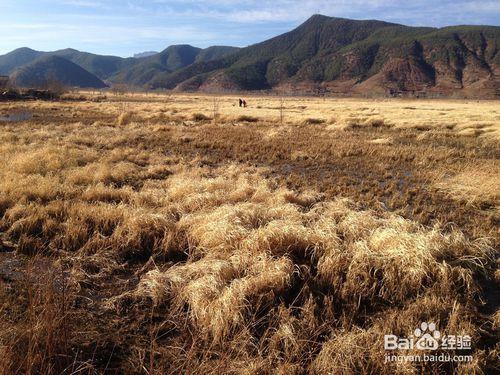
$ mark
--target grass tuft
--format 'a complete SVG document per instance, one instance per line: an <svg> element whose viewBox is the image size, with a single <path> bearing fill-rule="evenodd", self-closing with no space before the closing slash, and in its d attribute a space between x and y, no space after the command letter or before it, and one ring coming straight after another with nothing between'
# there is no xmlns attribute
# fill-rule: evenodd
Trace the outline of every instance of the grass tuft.
<svg viewBox="0 0 500 375"><path fill-rule="evenodd" d="M242 115L237 118L238 123L239 122L248 122L252 123L260 121L259 120L259 118L247 115Z"/></svg>

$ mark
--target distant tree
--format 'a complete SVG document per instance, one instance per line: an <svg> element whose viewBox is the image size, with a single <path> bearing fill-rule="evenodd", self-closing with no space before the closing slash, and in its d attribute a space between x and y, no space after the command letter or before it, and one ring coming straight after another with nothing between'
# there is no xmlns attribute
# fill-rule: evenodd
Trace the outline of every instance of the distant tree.
<svg viewBox="0 0 500 375"><path fill-rule="evenodd" d="M151 88L149 84L144 84L142 87L143 90L147 97L148 94L149 95Z"/></svg>
<svg viewBox="0 0 500 375"><path fill-rule="evenodd" d="M219 118L220 102L221 101L219 97L215 96L214 95L213 102L213 120L214 124L217 124Z"/></svg>
<svg viewBox="0 0 500 375"><path fill-rule="evenodd" d="M284 121L285 111L286 97L292 95L295 89L296 90L293 85L283 85L277 92L277 94L279 98L278 106L279 112L279 120L281 125L283 125Z"/></svg>
<svg viewBox="0 0 500 375"><path fill-rule="evenodd" d="M10 80L8 76L0 76L0 90L5 90L9 88L10 88Z"/></svg>
<svg viewBox="0 0 500 375"><path fill-rule="evenodd" d="M280 124L283 125L284 119L284 109L285 101L284 92L282 92L279 99L280 118Z"/></svg>
<svg viewBox="0 0 500 375"><path fill-rule="evenodd" d="M49 91L56 96L60 96L65 93L69 91L69 89L66 85L56 78L56 76L50 73L47 77L39 86L40 89Z"/></svg>
<svg viewBox="0 0 500 375"><path fill-rule="evenodd" d="M125 84L114 84L112 87L112 92L116 95L124 95L129 91L130 91L128 86Z"/></svg>

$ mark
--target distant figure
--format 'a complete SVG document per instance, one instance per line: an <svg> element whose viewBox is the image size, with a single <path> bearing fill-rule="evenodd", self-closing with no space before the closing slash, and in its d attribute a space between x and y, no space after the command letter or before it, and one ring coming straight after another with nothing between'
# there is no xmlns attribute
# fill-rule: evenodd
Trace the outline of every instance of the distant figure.
<svg viewBox="0 0 500 375"><path fill-rule="evenodd" d="M246 108L247 106L247 104L245 100L242 100L243 107Z"/></svg>
<svg viewBox="0 0 500 375"><path fill-rule="evenodd" d="M243 103L243 101L240 97L239 102L239 107L242 107Z"/></svg>

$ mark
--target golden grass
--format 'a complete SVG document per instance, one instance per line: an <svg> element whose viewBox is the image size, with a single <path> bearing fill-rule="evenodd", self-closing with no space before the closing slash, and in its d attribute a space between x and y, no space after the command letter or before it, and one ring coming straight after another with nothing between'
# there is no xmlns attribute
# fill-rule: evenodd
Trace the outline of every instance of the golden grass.
<svg viewBox="0 0 500 375"><path fill-rule="evenodd" d="M448 100L375 99L328 98L322 99L298 97L288 97L284 103L284 124L300 124L312 119L328 122L330 118L338 125L337 129L368 125L373 126L389 126L398 129L416 129L420 131L441 130L468 137L481 137L498 141L500 137L500 113L498 109L498 101ZM88 93L88 101L64 104L64 107L73 112L76 118L86 111L102 111L113 115L125 122L131 121L132 116L147 120L169 119L186 120L191 119L195 114L211 118L213 114L214 96L191 94L132 94L125 96L116 96L108 93L108 100L94 101L95 95ZM250 96L246 99L249 107L243 108L238 107L238 96L217 96L218 115L227 122L238 121L239 116L247 116L274 123L280 123L280 98L276 97ZM62 108L60 104L41 102L31 106L36 109Z"/></svg>
<svg viewBox="0 0 500 375"><path fill-rule="evenodd" d="M200 330L209 330L215 338L225 337L231 325L248 321L242 317L243 310L252 307L249 299L253 295L267 294L262 288L273 290L275 294L284 293L295 273L291 260L305 259L308 264L317 263L317 279L336 294L339 302L344 300L352 314L363 299L375 309L378 300L399 304L425 291L435 288L434 295L452 296L459 287L466 293L475 293L473 273L482 269L488 261L490 249L485 244L468 242L458 231L444 236L437 229L425 230L414 223L395 216L377 218L373 213L355 210L349 202L342 200L315 204L305 213L301 212L301 206L289 201L290 192L270 190L264 187L254 192L248 184L240 180L239 188L253 193L239 196L245 202L231 201L211 209L191 213L177 223L195 250L191 255L197 261L168 269L164 274L153 270L145 276L137 291L139 295L150 295L157 304L169 298L177 299L177 304L188 303L192 316ZM199 199L205 199L208 190L228 188L214 181L216 186L206 186L198 191ZM441 261L452 260L460 262L452 266ZM193 198L191 190L187 195L189 203Z"/></svg>
<svg viewBox="0 0 500 375"><path fill-rule="evenodd" d="M123 112L118 116L117 120L117 124L121 126L123 125L127 125L131 120L133 115L131 112L127 111L128 112Z"/></svg>
<svg viewBox="0 0 500 375"><path fill-rule="evenodd" d="M477 166L470 166L463 168L463 170L449 177L444 177L437 183L437 187L450 194L455 199L466 202L468 204L488 206L494 207L499 205L500 199L500 169L498 164L489 165L485 164Z"/></svg>
<svg viewBox="0 0 500 375"><path fill-rule="evenodd" d="M498 119L492 102L425 101L286 98L284 125L279 124L278 98L249 97L247 109L238 108L233 97L221 97L218 122L211 122L213 98L208 96L147 94L68 103L31 103L25 106L37 116L27 122L0 124L0 373L102 373L285 374L422 373L487 373L495 368L498 349L492 339L500 321L489 292L498 276L496 214L490 209L499 203L497 145L493 130ZM442 333L472 335L472 363L384 363L383 334L409 335L423 321L435 322ZM17 105L3 102L0 111L11 111ZM476 131L472 138L463 133L465 124Z"/></svg>

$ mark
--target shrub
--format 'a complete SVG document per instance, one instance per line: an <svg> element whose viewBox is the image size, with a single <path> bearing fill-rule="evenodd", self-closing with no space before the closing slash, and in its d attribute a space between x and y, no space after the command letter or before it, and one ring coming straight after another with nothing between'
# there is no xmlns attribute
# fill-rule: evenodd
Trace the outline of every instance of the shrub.
<svg viewBox="0 0 500 375"><path fill-rule="evenodd" d="M382 118L371 118L365 121L367 126L376 127L380 127L387 126L387 125Z"/></svg>
<svg viewBox="0 0 500 375"><path fill-rule="evenodd" d="M211 120L211 118L201 113L195 113L194 115L193 113L192 120L195 121L207 121Z"/></svg>
<svg viewBox="0 0 500 375"><path fill-rule="evenodd" d="M305 120L304 119L304 124L307 125L316 125L325 123L325 120L323 119L313 118L309 118Z"/></svg>
<svg viewBox="0 0 500 375"><path fill-rule="evenodd" d="M259 120L259 118L247 115L242 115L237 118L237 121L244 122L258 122Z"/></svg>

